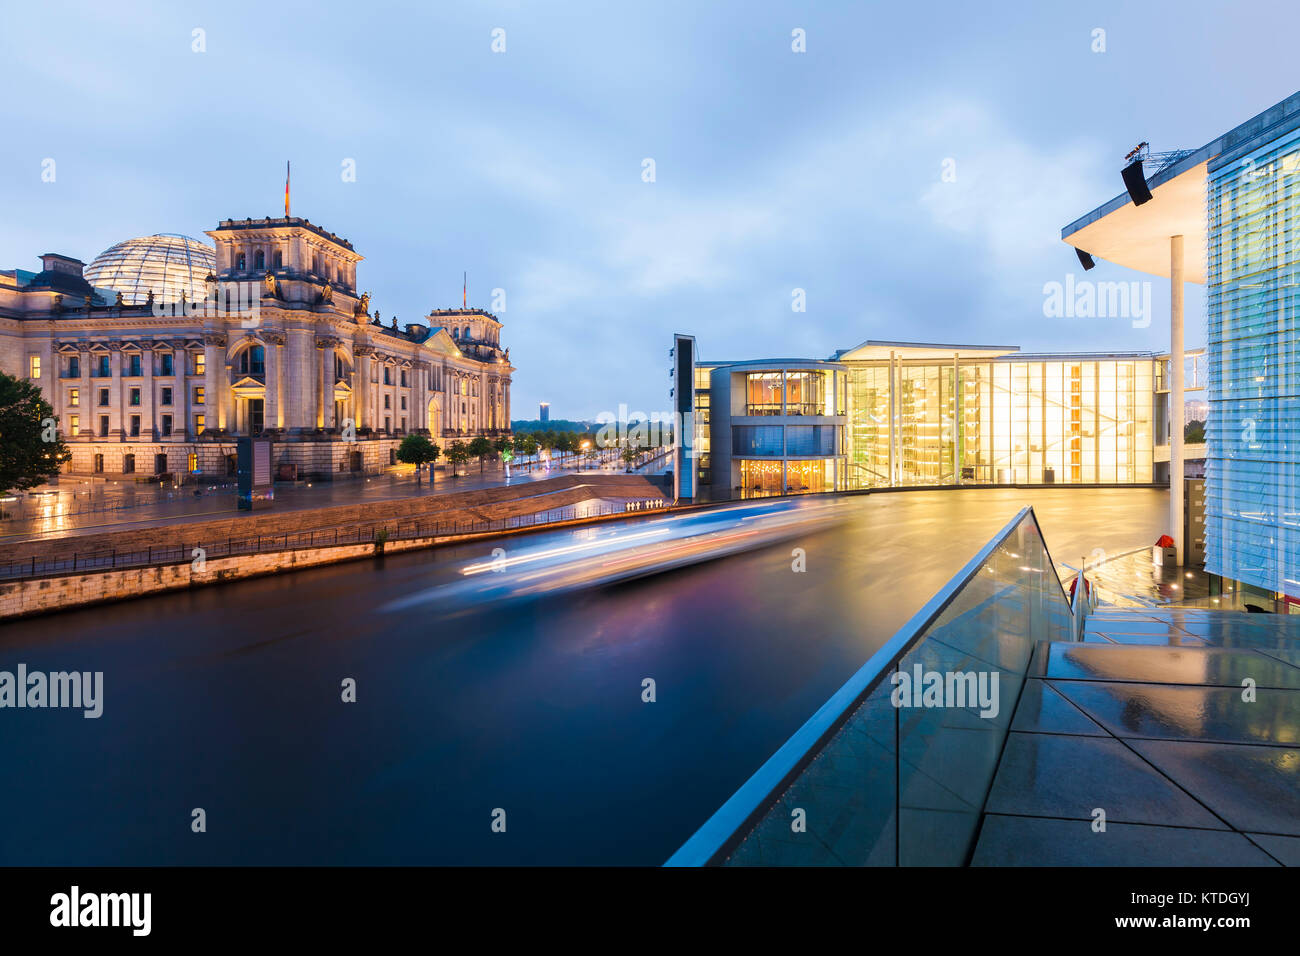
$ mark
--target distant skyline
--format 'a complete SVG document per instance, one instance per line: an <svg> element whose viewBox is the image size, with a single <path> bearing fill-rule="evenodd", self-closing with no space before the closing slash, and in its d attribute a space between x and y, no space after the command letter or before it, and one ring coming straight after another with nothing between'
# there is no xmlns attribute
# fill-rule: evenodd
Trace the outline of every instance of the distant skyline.
<svg viewBox="0 0 1300 956"><path fill-rule="evenodd" d="M39 269L38 255L56 251L88 261L116 241L170 231L201 238L223 218L282 214L285 160L293 161L293 212L350 240L362 256L357 279L385 320L417 321L432 309L459 305L466 270L470 306L493 309L494 289L505 290L503 341L515 365L512 417L524 419L549 400L555 418L590 419L623 403L636 412L665 409L672 332L696 334L704 361L781 355L822 357L870 338L1018 345L1025 349L1167 350L1168 283L1100 262L1088 281L1151 281L1151 322L1045 317L1044 285L1086 278L1059 228L1120 192L1122 156L1141 139L1157 150L1197 147L1297 90L1291 47L1300 16L1293 5L1181 3L1002 4L995 12L953 2L886 8L849 3L663 3L655 5L476 3L428 9L323 2L299 9L238 3L205 9L128 2L112 4L23 4L7 10L0 52L8 134L0 142L0 268ZM1187 291L1187 347L1205 344L1203 287ZM791 51L793 30L805 31L806 53ZM1105 52L1093 52L1095 29L1105 29ZM643 182L644 159L654 159L655 182ZM495 29L504 30L505 52L492 52ZM790 309L802 289L807 311Z"/></svg>

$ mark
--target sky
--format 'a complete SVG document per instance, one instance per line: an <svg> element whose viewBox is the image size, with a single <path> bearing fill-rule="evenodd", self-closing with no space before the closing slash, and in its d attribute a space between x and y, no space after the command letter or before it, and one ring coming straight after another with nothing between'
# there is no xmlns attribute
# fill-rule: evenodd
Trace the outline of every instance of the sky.
<svg viewBox="0 0 1300 956"><path fill-rule="evenodd" d="M1122 157L1141 140L1157 151L1198 147L1297 90L1293 46L1300 10L1294 3L1084 2L921 3L815 2L602 2L134 3L12 4L0 30L0 89L5 91L0 148L0 268L39 269L38 255L55 251L88 261L118 240L165 231L204 237L221 219L282 214L285 161L293 161L292 212L348 239L362 256L357 281L385 320L419 321L433 308L459 305L464 271L472 307L497 308L514 366L513 418L531 418L544 400L556 418L594 418L602 411L667 409L672 333L694 333L703 360L825 356L868 339L1018 345L1026 351L1168 349L1168 283L1101 262L1087 280L1151 282L1153 322L1044 316L1045 284L1085 278L1060 228L1121 192ZM1187 348L1204 345L1204 287L1187 287Z"/></svg>

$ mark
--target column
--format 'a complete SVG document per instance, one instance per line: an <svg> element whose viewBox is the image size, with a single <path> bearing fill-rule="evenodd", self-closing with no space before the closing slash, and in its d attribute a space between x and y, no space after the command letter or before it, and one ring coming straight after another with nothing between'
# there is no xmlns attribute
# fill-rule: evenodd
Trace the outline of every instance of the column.
<svg viewBox="0 0 1300 956"><path fill-rule="evenodd" d="M203 412L206 431L212 431L222 427L222 418L220 406L220 377L224 368L224 350L225 340L223 336L213 335L204 335L205 370L204 383L204 403Z"/></svg>
<svg viewBox="0 0 1300 956"><path fill-rule="evenodd" d="M363 426L370 424L369 393L371 356L372 350L369 346L355 346L353 351L354 357L353 390L353 415L355 428L359 431Z"/></svg>
<svg viewBox="0 0 1300 956"><path fill-rule="evenodd" d="M265 359L266 363L264 405L264 428L283 428L283 415L281 397L281 366L282 356L281 349L285 338L277 333L263 333L266 352Z"/></svg>
<svg viewBox="0 0 1300 956"><path fill-rule="evenodd" d="M123 415L122 411L125 400L122 387L121 364L122 354L120 350L120 343L113 342L109 344L110 352L110 379L109 440L121 441L123 437Z"/></svg>
<svg viewBox="0 0 1300 956"><path fill-rule="evenodd" d="M1176 235L1170 239L1171 265L1171 382L1169 400L1170 456L1169 533L1175 542L1177 566L1182 567L1184 558L1183 522L1184 498L1184 236Z"/></svg>
<svg viewBox="0 0 1300 956"><path fill-rule="evenodd" d="M893 487L896 482L896 449L895 434L896 430L895 399L895 353L891 350L889 362L889 389L888 440L889 486Z"/></svg>
<svg viewBox="0 0 1300 956"><path fill-rule="evenodd" d="M173 436L179 441L193 440L191 418L192 408L192 386L189 379L190 355L183 340L177 340L173 342L174 367L176 387L179 392L179 401L173 400L177 408L173 422Z"/></svg>
<svg viewBox="0 0 1300 956"><path fill-rule="evenodd" d="M314 390L309 350L313 348L310 329L288 329L286 333L285 376L286 381L284 417L287 429L299 432L311 426L310 397Z"/></svg>
<svg viewBox="0 0 1300 956"><path fill-rule="evenodd" d="M953 403L952 436L953 448L952 452L953 480L953 485L960 485L961 471L961 457L960 453L961 439L960 413L961 409L961 393L959 373L959 355L955 351L953 361Z"/></svg>
<svg viewBox="0 0 1300 956"><path fill-rule="evenodd" d="M332 359L332 350L325 341L317 341L318 352L317 393L316 426L320 428L329 428L332 416L332 371L329 367Z"/></svg>
<svg viewBox="0 0 1300 956"><path fill-rule="evenodd" d="M92 386L90 362L93 355L83 345L79 352L80 371L79 390L79 406L75 413L79 415L79 426L83 435L93 437L97 432L97 396Z"/></svg>
<svg viewBox="0 0 1300 956"><path fill-rule="evenodd" d="M155 437L153 432L155 420L154 410L156 398L154 386L153 370L154 353L151 346L142 351L141 357L142 361L141 404L139 412L141 418L140 439L151 442Z"/></svg>

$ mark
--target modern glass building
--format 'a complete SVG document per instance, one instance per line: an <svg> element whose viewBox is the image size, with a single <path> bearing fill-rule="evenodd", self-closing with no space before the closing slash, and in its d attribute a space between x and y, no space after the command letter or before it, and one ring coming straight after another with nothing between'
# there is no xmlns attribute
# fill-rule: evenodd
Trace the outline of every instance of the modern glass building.
<svg viewBox="0 0 1300 956"><path fill-rule="evenodd" d="M1300 346L1300 149L1300 112L1293 112L1287 121L1208 162L1207 330L1210 356L1207 479L1207 569L1265 591L1300 597Z"/></svg>
<svg viewBox="0 0 1300 956"><path fill-rule="evenodd" d="M1300 241L1300 93L1296 93L1200 148L1173 152L1151 174L1138 165L1146 195L1122 194L1063 228L1062 240L1091 256L1169 279L1171 287L1171 352L1182 351L1183 283L1205 283L1207 328L1207 405L1205 480L1205 568L1216 576L1211 589L1269 610L1300 611L1300 387L1297 246ZM1180 534L1181 488L1171 485L1171 534ZM1183 386L1175 377L1171 391L1177 395Z"/></svg>
<svg viewBox="0 0 1300 956"><path fill-rule="evenodd" d="M1161 357L1154 353L1022 354L1017 348L869 341L823 360L778 359L716 363L698 361L693 364L693 445L675 467L685 469L692 458L695 496L715 500L793 493L899 487L1012 484L1146 485L1168 477L1157 462L1157 437L1166 418Z"/></svg>

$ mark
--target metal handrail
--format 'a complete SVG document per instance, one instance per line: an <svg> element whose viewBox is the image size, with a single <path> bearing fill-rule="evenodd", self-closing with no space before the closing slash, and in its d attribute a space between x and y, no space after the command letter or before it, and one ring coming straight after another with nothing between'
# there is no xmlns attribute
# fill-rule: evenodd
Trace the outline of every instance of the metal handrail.
<svg viewBox="0 0 1300 956"><path fill-rule="evenodd" d="M865 701L894 666L927 634L930 627L979 572L997 549L1027 517L1032 518L1042 538L1032 506L1026 506L989 541L824 704L666 861L665 866L680 867L703 866L725 859L779 799L781 795ZM1055 568L1046 554L1047 566ZM1068 603L1068 594L1062 589L1062 595Z"/></svg>

